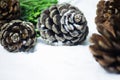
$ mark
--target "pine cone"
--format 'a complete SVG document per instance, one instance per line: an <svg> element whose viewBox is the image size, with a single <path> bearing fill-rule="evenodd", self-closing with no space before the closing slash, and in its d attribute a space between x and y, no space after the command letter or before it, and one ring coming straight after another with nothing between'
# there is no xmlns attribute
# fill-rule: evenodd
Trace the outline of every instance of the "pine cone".
<svg viewBox="0 0 120 80"><path fill-rule="evenodd" d="M65 45L75 45L79 44L85 40L87 35L88 35L88 28L86 19L81 11L77 8L67 3L63 3L65 4L60 4L54 5L47 9L42 12L40 18L38 20L38 27L40 31L41 37L46 41L50 43L58 42L62 42L64 46Z"/></svg>
<svg viewBox="0 0 120 80"><path fill-rule="evenodd" d="M98 3L97 8L97 16L95 20L97 27L97 29L100 34L93 34L90 40L94 44L90 46L91 51L95 58L98 63L102 66L108 71L113 72L120 73L120 26L119 28L120 24L120 0L110 0L106 1L102 0Z"/></svg>
<svg viewBox="0 0 120 80"><path fill-rule="evenodd" d="M14 20L9 23L4 24L1 29L2 29L0 35L0 40L3 47L4 45L4 48L11 52L26 51L30 50L35 44L36 42L36 38L34 28L35 28L32 23L19 20Z"/></svg>
<svg viewBox="0 0 120 80"><path fill-rule="evenodd" d="M20 12L19 1L17 0L0 0L0 20L9 20L18 19L20 16Z"/></svg>

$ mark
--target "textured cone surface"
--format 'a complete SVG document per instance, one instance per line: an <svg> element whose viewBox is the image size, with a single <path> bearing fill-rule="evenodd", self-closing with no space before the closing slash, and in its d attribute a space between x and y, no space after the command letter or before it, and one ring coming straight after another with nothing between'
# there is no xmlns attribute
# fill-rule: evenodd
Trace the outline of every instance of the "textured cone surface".
<svg viewBox="0 0 120 80"><path fill-rule="evenodd" d="M103 0L99 1L99 2L97 6L97 18L96 16L95 20L97 27L97 29L100 34L93 34L90 40L90 41L94 44L90 46L90 49L94 56L97 62L103 67L107 70L111 72L120 73L120 0L110 0L106 1Z"/></svg>
<svg viewBox="0 0 120 80"><path fill-rule="evenodd" d="M60 4L54 5L47 9L42 12L40 18L38 20L38 27L40 31L41 37L46 41L50 43L59 42L63 43L63 45L75 45L79 44L86 39L86 37L88 34L88 28L86 19L81 11L77 8L67 3L63 3L65 4Z"/></svg>
<svg viewBox="0 0 120 80"><path fill-rule="evenodd" d="M16 19L20 17L20 13L19 0L0 0L0 20L9 20Z"/></svg>
<svg viewBox="0 0 120 80"><path fill-rule="evenodd" d="M0 32L0 37L1 45L5 47L4 48L11 52L26 51L30 50L35 44L36 42L36 38L34 28L35 28L32 23L18 20L14 20L10 22L3 25L1 29L3 30Z"/></svg>
<svg viewBox="0 0 120 80"><path fill-rule="evenodd" d="M0 30L1 32L1 28L5 23L9 22L6 20L0 20Z"/></svg>

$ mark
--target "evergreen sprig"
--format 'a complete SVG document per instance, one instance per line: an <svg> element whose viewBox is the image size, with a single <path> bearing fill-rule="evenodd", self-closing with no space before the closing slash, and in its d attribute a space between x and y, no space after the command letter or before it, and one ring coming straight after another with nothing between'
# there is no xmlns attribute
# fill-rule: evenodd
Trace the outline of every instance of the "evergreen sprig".
<svg viewBox="0 0 120 80"><path fill-rule="evenodd" d="M21 19L23 20L32 22L35 26L37 22L37 19L40 15L42 11L43 10L51 6L52 5L57 3L57 0L20 0L21 14Z"/></svg>

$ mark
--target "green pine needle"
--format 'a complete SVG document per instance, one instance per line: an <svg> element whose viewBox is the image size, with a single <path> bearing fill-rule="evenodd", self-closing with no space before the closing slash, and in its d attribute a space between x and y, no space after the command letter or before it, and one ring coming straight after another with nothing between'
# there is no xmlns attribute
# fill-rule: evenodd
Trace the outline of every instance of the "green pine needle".
<svg viewBox="0 0 120 80"><path fill-rule="evenodd" d="M46 9L52 5L57 3L57 0L20 0L21 14L21 19L23 20L32 22L35 26L36 25L38 17L39 17L42 11L42 10Z"/></svg>
<svg viewBox="0 0 120 80"><path fill-rule="evenodd" d="M35 29L36 35L36 37L40 37L40 33L38 29Z"/></svg>
<svg viewBox="0 0 120 80"><path fill-rule="evenodd" d="M37 24L37 20L40 15L42 11L46 9L52 5L57 3L57 0L20 0L21 14L21 18L22 20L32 22L35 26ZM40 33L37 28L36 30L35 28L36 33L36 37L40 37Z"/></svg>

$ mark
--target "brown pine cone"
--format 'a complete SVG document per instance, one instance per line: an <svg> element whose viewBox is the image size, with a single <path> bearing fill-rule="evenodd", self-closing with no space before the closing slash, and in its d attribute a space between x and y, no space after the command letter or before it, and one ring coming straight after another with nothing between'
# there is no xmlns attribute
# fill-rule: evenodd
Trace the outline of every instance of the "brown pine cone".
<svg viewBox="0 0 120 80"><path fill-rule="evenodd" d="M36 42L35 28L32 23L19 20L14 20L10 22L3 25L1 29L0 38L0 40L3 47L4 45L4 48L11 52L26 51L30 50L35 44Z"/></svg>
<svg viewBox="0 0 120 80"><path fill-rule="evenodd" d="M104 1L106 0L102 0L98 3L97 8L97 16L95 20L97 27L97 29L100 34L93 34L90 40L94 44L90 46L90 49L97 62L103 67L107 70L111 72L113 72L120 73L120 26L119 28L120 24L120 0L112 0Z"/></svg>
<svg viewBox="0 0 120 80"><path fill-rule="evenodd" d="M20 16L20 11L19 0L0 0L0 20L9 20L18 19Z"/></svg>
<svg viewBox="0 0 120 80"><path fill-rule="evenodd" d="M38 21L38 27L40 31L41 36L45 41L50 43L51 44L55 42L60 42L64 45L75 45L79 44L85 40L87 35L88 35L88 28L86 19L81 11L77 8L67 3L63 3L65 4L60 4L54 5L47 9L42 12L40 17Z"/></svg>

